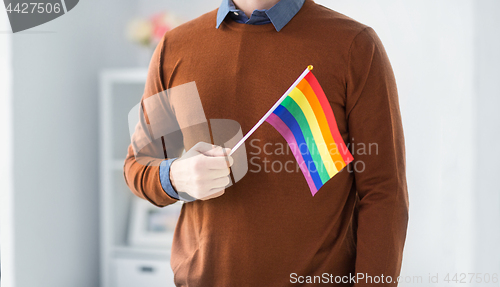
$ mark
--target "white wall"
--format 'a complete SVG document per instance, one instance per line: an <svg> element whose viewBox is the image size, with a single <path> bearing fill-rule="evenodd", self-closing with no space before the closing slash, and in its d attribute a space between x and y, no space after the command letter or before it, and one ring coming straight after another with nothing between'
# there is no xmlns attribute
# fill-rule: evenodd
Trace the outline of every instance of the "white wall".
<svg viewBox="0 0 500 287"><path fill-rule="evenodd" d="M146 16L153 14L159 11L167 11L172 12L181 17L185 20L190 20L195 18L203 14L213 10L219 7L222 1L223 0L204 0L206 1L198 0L183 1L173 0L138 0L138 8L137 12L141 15Z"/></svg>
<svg viewBox="0 0 500 287"><path fill-rule="evenodd" d="M99 281L99 263L98 226L99 221L98 182L98 73L103 67L128 67L136 65L132 48L123 37L123 28L127 20L133 15L136 8L135 1L111 0L104 1L88 0L81 2L66 15L42 26L12 36L14 75L13 91L14 133L14 174L15 256L16 260L15 271L16 287L96 287Z"/></svg>
<svg viewBox="0 0 500 287"><path fill-rule="evenodd" d="M475 173L476 177L475 202L478 214L477 219L477 254L475 260L478 269L482 272L500 272L500 188L498 182L500 171L500 150L497 146L500 142L500 53L500 34L498 30L500 26L500 0L482 0L476 2L476 33L475 37L476 57L476 76L477 106L476 155L478 159Z"/></svg>
<svg viewBox="0 0 500 287"><path fill-rule="evenodd" d="M0 285L4 287L11 287L14 283L14 253L11 247L14 245L13 206L12 207L13 199L12 160L12 96L11 92L12 86L11 40L10 27L6 13L0 13L0 149L1 153L0 168L0 258L1 276Z"/></svg>

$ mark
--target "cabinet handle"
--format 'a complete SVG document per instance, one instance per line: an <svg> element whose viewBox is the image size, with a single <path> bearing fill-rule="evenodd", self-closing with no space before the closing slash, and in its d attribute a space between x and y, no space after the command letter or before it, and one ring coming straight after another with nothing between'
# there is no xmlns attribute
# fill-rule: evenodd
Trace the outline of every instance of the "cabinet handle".
<svg viewBox="0 0 500 287"><path fill-rule="evenodd" d="M155 268L150 266L142 266L139 268L141 272L146 273L153 273L155 272Z"/></svg>

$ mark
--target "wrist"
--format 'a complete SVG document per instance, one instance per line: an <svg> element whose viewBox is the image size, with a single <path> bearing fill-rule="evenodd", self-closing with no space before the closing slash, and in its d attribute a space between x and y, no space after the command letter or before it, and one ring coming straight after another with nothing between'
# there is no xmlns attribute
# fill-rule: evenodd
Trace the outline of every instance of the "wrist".
<svg viewBox="0 0 500 287"><path fill-rule="evenodd" d="M177 188L175 184L174 176L173 175L173 171L176 167L177 160L173 160L170 166L169 175L170 183L173 188L175 192L177 192Z"/></svg>
<svg viewBox="0 0 500 287"><path fill-rule="evenodd" d="M181 200L187 202L191 202L196 200L196 198L192 197L192 196L185 192L181 191L178 190L175 184L175 176L173 175L175 170L177 170L178 166L177 165L177 159L176 159L171 162L169 174L170 182L170 184L172 188L179 198L179 200Z"/></svg>

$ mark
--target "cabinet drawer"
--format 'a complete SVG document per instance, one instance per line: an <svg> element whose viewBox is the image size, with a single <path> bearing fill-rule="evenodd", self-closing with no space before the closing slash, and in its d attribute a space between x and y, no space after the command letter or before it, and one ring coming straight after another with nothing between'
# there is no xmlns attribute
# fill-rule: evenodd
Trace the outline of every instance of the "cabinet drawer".
<svg viewBox="0 0 500 287"><path fill-rule="evenodd" d="M166 287L175 286L173 282L173 274L168 261L154 260L117 259L114 259L114 271L113 278L114 276L115 287L138 287L142 286L155 287Z"/></svg>

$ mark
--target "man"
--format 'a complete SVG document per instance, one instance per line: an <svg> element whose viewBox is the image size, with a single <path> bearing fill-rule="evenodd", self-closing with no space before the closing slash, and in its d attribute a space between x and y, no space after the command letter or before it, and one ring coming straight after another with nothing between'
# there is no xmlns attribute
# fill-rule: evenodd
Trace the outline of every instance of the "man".
<svg viewBox="0 0 500 287"><path fill-rule="evenodd" d="M124 167L126 181L135 194L158 206L165 206L186 198L175 232L171 260L176 286L286 286L301 283L343 284L347 286L396 286L395 280L400 271L408 218L408 197L406 188L404 142L395 79L383 45L372 29L310 0L224 0L220 7L167 33L155 51L151 62L143 101L163 91L195 81L206 118L235 119L246 133L269 109L304 69L310 64L330 103L341 135L353 154L355 161L327 182L313 198L301 172L266 172L263 168L252 170L241 180L227 189L229 171L227 167L233 164L229 149L216 148L206 143L199 143L190 135L183 134L183 145L187 152L179 158L180 153L169 153L157 165L138 163L131 145ZM262 167L264 162L283 163L294 159L292 154L280 151L263 152L263 147L269 143L275 146L286 143L276 130L266 123L252 135L252 163ZM174 140L167 135L161 139L164 150L168 150Z"/></svg>

